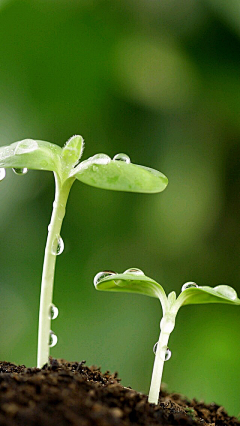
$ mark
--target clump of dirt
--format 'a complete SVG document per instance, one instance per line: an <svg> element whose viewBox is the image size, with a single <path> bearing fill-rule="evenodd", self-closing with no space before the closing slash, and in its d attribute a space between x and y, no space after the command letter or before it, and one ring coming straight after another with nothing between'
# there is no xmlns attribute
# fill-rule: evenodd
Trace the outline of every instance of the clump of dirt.
<svg viewBox="0 0 240 426"><path fill-rule="evenodd" d="M23 365L19 366L5 362L0 362L0 426L148 426L159 425L163 426L174 425L229 426L236 426L240 424L236 418L228 416L223 407L214 404L206 405L195 400L190 401L178 394L169 394L165 392L161 392L158 406L147 403L147 396L121 385L116 373L111 375L109 371L103 374L96 366L86 367L84 362L68 362L63 360L50 359L50 366L45 365L42 369L32 368L27 368Z"/></svg>

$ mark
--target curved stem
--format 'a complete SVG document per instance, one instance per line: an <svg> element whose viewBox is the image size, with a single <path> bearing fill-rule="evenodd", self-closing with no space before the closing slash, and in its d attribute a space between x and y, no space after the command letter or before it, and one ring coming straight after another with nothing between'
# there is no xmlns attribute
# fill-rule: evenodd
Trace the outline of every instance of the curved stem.
<svg viewBox="0 0 240 426"><path fill-rule="evenodd" d="M41 368L44 364L48 363L49 353L49 346L50 328L51 320L50 313L52 302L53 289L56 258L57 240L59 239L63 219L65 215L65 208L68 197L74 178L68 179L62 184L58 175L54 172L55 182L55 199L53 205L53 209L50 224L48 228L48 235L46 244L42 275L41 290L39 316L38 344L37 367ZM53 251L54 247L56 251Z"/></svg>

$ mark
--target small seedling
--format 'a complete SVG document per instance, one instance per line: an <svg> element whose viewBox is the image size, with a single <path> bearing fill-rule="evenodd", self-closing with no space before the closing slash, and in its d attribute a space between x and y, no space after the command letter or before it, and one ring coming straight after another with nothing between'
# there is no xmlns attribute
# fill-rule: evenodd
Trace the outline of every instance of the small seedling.
<svg viewBox="0 0 240 426"><path fill-rule="evenodd" d="M136 268L127 269L123 274L119 274L109 271L99 272L94 279L94 285L97 290L120 292L127 292L143 294L160 299L162 307L163 316L160 323L160 334L158 342L154 346L153 350L155 354L155 358L148 400L151 403L157 404L160 390L164 361L170 360L171 352L168 347L168 342L170 335L174 328L176 316L181 306L193 304L216 303L225 303L233 305L240 305L240 301L235 290L231 287L226 285L219 285L213 288L206 286L199 286L193 282L188 282L183 285L180 295L176 298L176 293L173 291L167 296L162 286L152 279L144 275L142 271Z"/></svg>
<svg viewBox="0 0 240 426"><path fill-rule="evenodd" d="M29 169L45 170L54 172L55 182L55 197L51 219L48 229L48 235L46 245L42 276L39 316L38 348L37 365L40 368L49 361L49 347L53 347L57 342L57 336L50 330L51 320L57 318L58 310L52 303L53 288L56 257L64 251L64 244L60 234L68 197L72 184L76 179L84 183L98 188L121 191L148 193L155 193L163 191L168 183L166 176L155 170L142 166L132 164L129 157L125 154L121 153L114 156L113 160L106 154L97 154L80 163L84 147L83 137L77 135L70 138L63 148L51 143L37 140L27 139L0 148L0 181L6 176L5 168L12 168L17 175L25 175Z"/></svg>

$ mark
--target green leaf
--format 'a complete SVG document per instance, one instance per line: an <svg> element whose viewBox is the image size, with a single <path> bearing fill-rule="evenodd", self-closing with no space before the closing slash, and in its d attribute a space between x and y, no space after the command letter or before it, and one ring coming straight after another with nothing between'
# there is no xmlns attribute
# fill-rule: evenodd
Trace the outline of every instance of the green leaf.
<svg viewBox="0 0 240 426"><path fill-rule="evenodd" d="M62 152L61 157L67 167L70 168L74 167L77 164L81 157L84 149L84 141L82 137L83 136L75 135L70 138L66 143L62 149Z"/></svg>
<svg viewBox="0 0 240 426"><path fill-rule="evenodd" d="M23 168L54 171L61 173L61 167L60 156L62 151L61 147L51 143L42 141L29 139L26 139L7 146L0 147L0 168Z"/></svg>
<svg viewBox="0 0 240 426"><path fill-rule="evenodd" d="M232 287L225 285L220 285L213 288L208 286L198 287L192 287L184 290L179 296L176 301L175 309L178 310L181 306L193 304L218 303L222 303L234 305L240 305L240 300L237 296L236 291Z"/></svg>
<svg viewBox="0 0 240 426"><path fill-rule="evenodd" d="M167 177L158 171L142 166L122 161L111 160L106 154L98 154L81 163L75 168L70 176L74 176L83 183L99 188L120 191L150 193L155 193L163 191L166 187L168 183Z"/></svg>
<svg viewBox="0 0 240 426"><path fill-rule="evenodd" d="M144 275L139 275L132 273L124 273L122 274L118 274L110 275L102 279L98 280L94 284L97 290L105 291L122 292L136 293L153 297L160 299L164 313L168 303L166 295L164 290L161 285L152 279Z"/></svg>

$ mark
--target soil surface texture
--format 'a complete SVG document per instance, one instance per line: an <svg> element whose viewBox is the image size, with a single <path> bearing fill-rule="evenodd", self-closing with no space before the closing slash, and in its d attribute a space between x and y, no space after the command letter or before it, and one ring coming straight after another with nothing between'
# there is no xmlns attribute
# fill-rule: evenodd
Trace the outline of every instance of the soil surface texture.
<svg viewBox="0 0 240 426"><path fill-rule="evenodd" d="M101 373L100 369L94 366L90 367L85 366L85 362L70 362L50 358L50 366L45 365L42 369L32 368L27 368L23 365L19 366L6 362L0 362L0 426L120 426L187 425L236 426L240 424L236 418L228 416L223 407L214 404L206 405L195 400L190 401L178 394L169 394L165 392L161 392L158 406L147 402L147 396L126 387L121 386L117 374Z"/></svg>

